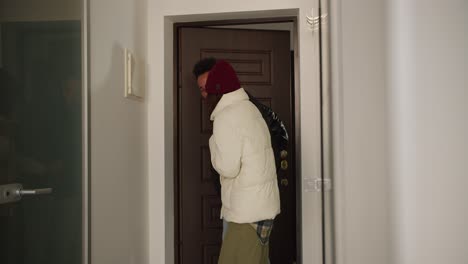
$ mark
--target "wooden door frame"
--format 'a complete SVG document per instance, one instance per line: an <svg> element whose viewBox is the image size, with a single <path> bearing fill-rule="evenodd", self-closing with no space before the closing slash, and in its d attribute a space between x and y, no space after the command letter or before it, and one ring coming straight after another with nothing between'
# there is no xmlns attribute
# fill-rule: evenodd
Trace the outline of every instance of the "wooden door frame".
<svg viewBox="0 0 468 264"><path fill-rule="evenodd" d="M174 263L180 264L180 232L179 228L180 222L180 172L179 167L180 141L179 143L180 133L179 125L180 119L179 103L178 99L180 94L179 85L179 76L180 72L179 63L179 29L185 27L201 27L224 26L255 24L278 23L293 22L293 38L297 40L297 16L287 16L285 17L253 18L249 19L238 19L220 20L202 21L175 23L173 25L173 110L173 129L174 133L173 144L173 167L174 183L173 187L174 197ZM295 74L290 76L295 86L291 87L292 97L292 103L291 107L292 115L292 132L290 136L296 145L298 142L299 120L296 111L298 111L298 100L296 91L299 83L298 75ZM296 182L296 234L300 233L302 225L301 220L300 177ZM299 262L300 258L302 245L300 235L296 236L296 257ZM300 156L297 152L300 148L293 147L296 160L295 169L297 175L300 164ZM298 63L295 59L292 63L296 73L298 72ZM292 48L296 53L297 44Z"/></svg>

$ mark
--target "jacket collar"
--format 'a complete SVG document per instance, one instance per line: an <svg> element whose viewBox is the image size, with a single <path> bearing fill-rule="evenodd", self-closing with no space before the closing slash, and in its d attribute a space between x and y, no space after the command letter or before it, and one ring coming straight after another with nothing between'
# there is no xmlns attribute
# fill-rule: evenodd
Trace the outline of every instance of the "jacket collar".
<svg viewBox="0 0 468 264"><path fill-rule="evenodd" d="M225 94L222 97L213 111L210 117L212 121L215 119L216 115L220 113L223 109L231 105L244 100L248 100L249 98L247 94L243 88L239 88L238 90Z"/></svg>

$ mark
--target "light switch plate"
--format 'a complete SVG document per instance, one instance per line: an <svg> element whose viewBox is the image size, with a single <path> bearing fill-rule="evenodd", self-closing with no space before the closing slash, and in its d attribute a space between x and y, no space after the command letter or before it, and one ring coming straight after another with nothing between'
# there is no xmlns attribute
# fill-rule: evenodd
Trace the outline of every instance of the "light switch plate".
<svg viewBox="0 0 468 264"><path fill-rule="evenodd" d="M138 62L134 55L130 50L125 48L124 51L124 88L125 92L124 94L125 98L133 99L139 101L143 100L143 78L141 78L142 72L143 74L142 64Z"/></svg>

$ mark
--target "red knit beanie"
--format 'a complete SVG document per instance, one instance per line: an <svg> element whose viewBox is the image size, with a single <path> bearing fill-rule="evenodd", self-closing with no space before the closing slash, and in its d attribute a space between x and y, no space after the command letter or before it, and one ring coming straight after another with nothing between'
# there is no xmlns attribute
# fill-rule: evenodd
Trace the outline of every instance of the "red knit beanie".
<svg viewBox="0 0 468 264"><path fill-rule="evenodd" d="M218 60L209 73L205 87L208 94L225 94L240 89L240 83L235 71L229 63L223 60Z"/></svg>

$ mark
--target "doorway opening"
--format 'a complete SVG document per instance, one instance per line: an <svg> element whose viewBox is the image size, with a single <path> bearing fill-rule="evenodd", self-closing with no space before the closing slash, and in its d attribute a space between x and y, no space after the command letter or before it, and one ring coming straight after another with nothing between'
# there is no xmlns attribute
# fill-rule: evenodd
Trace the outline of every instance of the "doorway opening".
<svg viewBox="0 0 468 264"><path fill-rule="evenodd" d="M276 217L270 244L270 259L272 264L300 262L301 234L301 179L299 171L300 157L297 152L299 119L296 77L297 62L295 56L297 49L296 17L272 18L179 23L174 24L174 79L173 94L174 128L174 245L175 263L217 263L221 243L222 221L219 217L221 202L215 186L214 176L211 168L208 142L212 128L207 104L202 103L191 69L200 58L213 57L226 60L232 64L239 76L242 87L263 103L273 109L285 123L289 134L290 142L284 170L278 170L278 181L281 198L281 214Z"/></svg>

